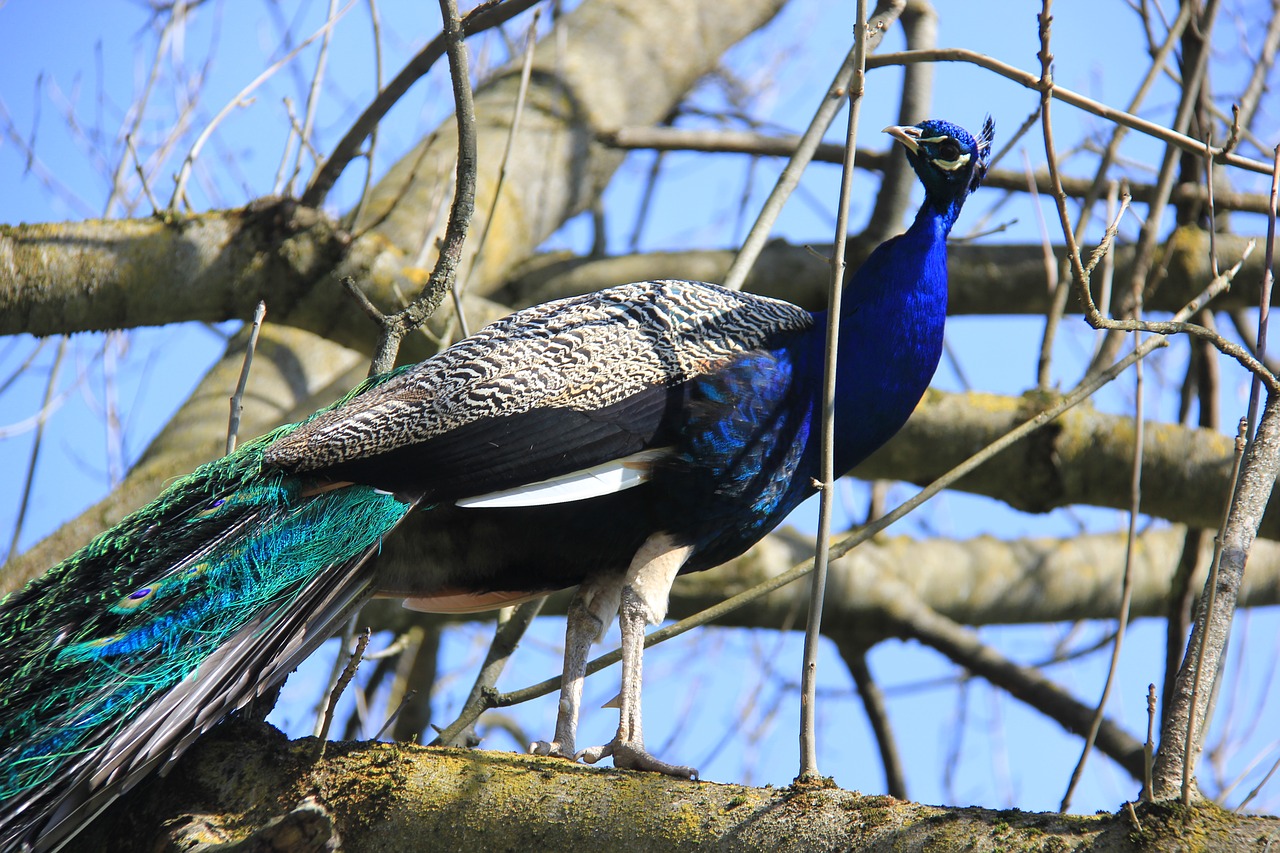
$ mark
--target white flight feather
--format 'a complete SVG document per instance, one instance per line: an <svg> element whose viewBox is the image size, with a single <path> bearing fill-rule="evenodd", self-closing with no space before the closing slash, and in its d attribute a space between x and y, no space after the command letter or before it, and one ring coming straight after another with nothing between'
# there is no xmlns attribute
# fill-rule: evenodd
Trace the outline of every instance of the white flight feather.
<svg viewBox="0 0 1280 853"><path fill-rule="evenodd" d="M669 447L645 450L621 458L552 478L503 490L456 500L457 506L467 508L503 508L545 505L576 501L611 494L641 485L650 479L653 461L670 453Z"/></svg>

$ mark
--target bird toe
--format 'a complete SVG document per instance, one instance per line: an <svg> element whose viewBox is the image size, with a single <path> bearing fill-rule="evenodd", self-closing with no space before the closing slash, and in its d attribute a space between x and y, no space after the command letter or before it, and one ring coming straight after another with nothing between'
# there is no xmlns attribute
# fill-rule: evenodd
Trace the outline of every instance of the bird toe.
<svg viewBox="0 0 1280 853"><path fill-rule="evenodd" d="M655 757L646 751L642 744L621 741L616 738L608 744L586 749L578 753L577 759L588 764L594 764L607 756L612 756L616 768L659 773L688 780L698 781L699 777L697 769L689 766L671 764Z"/></svg>
<svg viewBox="0 0 1280 853"><path fill-rule="evenodd" d="M588 764L594 764L608 756L614 754L614 745L611 741L611 743L599 746L590 747L581 751L575 756L575 760Z"/></svg>
<svg viewBox="0 0 1280 853"><path fill-rule="evenodd" d="M564 745L557 741L535 741L528 746L528 753L532 755L546 756L564 758L570 760L575 760L575 756L571 745L566 749Z"/></svg>

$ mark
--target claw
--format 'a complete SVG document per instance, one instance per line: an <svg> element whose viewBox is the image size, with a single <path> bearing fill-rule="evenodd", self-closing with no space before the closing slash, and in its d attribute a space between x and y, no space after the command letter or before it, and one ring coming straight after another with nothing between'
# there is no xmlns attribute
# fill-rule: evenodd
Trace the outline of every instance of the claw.
<svg viewBox="0 0 1280 853"><path fill-rule="evenodd" d="M667 763L649 754L642 745L622 742L616 738L608 744L584 749L576 755L574 759L593 765L605 757L612 756L614 765L617 768L659 773L683 779L697 781L699 777L698 771L692 767Z"/></svg>
<svg viewBox="0 0 1280 853"><path fill-rule="evenodd" d="M560 742L556 741L549 742L545 741L535 741L528 746L528 753L532 755L558 757L573 761L575 758L571 750L567 752L564 750Z"/></svg>

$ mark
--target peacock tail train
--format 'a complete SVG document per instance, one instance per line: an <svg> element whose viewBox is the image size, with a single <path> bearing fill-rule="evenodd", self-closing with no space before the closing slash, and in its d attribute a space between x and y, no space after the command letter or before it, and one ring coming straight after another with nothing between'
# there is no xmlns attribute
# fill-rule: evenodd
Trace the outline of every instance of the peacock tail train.
<svg viewBox="0 0 1280 853"><path fill-rule="evenodd" d="M371 590L361 566L413 506L414 500L362 485L319 487L314 480L263 466L264 448L297 427L289 424L176 481L152 503L136 511L36 581L4 600L0 633L0 850L31 843L40 829L42 847L57 836L57 825L80 826L134 780L181 750L220 718L263 692L299 664ZM370 387L373 381L352 392L340 405Z"/></svg>

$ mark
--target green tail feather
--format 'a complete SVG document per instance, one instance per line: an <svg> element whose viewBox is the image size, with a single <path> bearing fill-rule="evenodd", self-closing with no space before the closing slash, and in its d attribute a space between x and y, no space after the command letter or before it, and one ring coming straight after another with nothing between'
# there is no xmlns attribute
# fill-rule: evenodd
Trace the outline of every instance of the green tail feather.
<svg viewBox="0 0 1280 853"><path fill-rule="evenodd" d="M121 732L137 729L140 717L195 672L216 652L226 659L225 643L246 646L237 658L276 674L286 650L289 668L298 661L297 648L281 649L304 632L311 647L324 639L292 611L302 594L328 603L327 620L363 596L369 581L355 571L412 507L410 503L363 485L313 492L314 482L262 467L263 449L292 425L246 444L234 454L201 467L31 584L0 602L0 848L26 836L56 808L66 810L66 790L78 786L91 795L103 780L91 778ZM167 720L158 747L171 750L190 740L192 722ZM230 710L252 697L211 695ZM121 761L126 785L135 758L128 753ZM157 746L153 740L141 747L150 761ZM256 671L247 681L251 689L261 679Z"/></svg>

